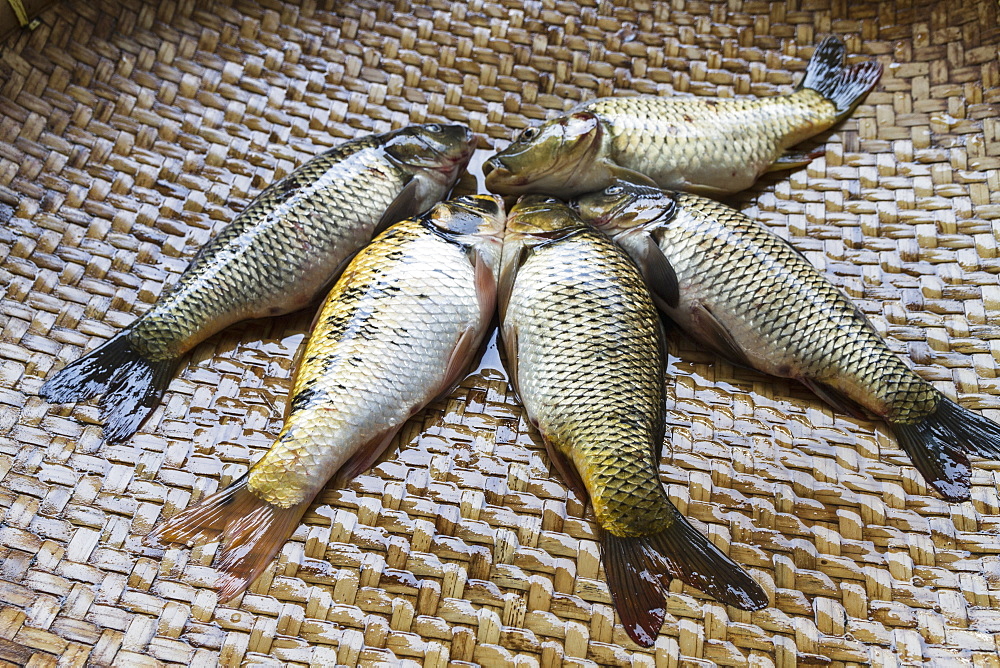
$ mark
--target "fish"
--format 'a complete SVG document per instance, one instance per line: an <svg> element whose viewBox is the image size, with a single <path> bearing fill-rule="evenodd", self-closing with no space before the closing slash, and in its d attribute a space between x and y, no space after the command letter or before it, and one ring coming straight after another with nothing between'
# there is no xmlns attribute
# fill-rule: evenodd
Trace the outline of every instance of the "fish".
<svg viewBox="0 0 1000 668"><path fill-rule="evenodd" d="M763 98L659 97L655 96L607 97L581 103L562 116L523 130L515 141L487 162L485 185L492 192L507 195L535 193L567 198L603 189L619 178L715 197L731 194L750 187L762 173L804 166L823 152L795 150L795 145L830 128L849 116L881 77L882 65L873 59L844 67L846 48L839 38L830 36L817 47L796 90L790 94Z"/></svg>
<svg viewBox="0 0 1000 668"><path fill-rule="evenodd" d="M141 316L106 342L55 372L41 387L39 394L51 403L79 402L101 395L100 410L104 438L111 443L124 441L137 431L159 403L185 354L206 338L239 321L289 313L303 308L323 296L351 256L391 223L421 213L446 196L473 153L474 135L463 125L426 124L358 138L325 151L267 188L197 253L177 281Z"/></svg>
<svg viewBox="0 0 1000 668"><path fill-rule="evenodd" d="M735 364L780 377L798 380L838 411L862 419L875 418L884 422L927 483L951 503L970 499L971 455L992 459L1000 458L1000 425L948 399L891 350L865 315L792 245L743 213L705 197L620 181L602 191L577 198L571 203L584 220L611 236L637 262L661 311L689 335Z"/></svg>
<svg viewBox="0 0 1000 668"><path fill-rule="evenodd" d="M341 486L372 466L405 422L433 400L450 392L477 354L495 314L497 280L505 215L502 201L492 196L469 196L436 205L430 212L390 227L352 260L325 300L301 355L283 427L268 452L238 480L156 526L144 541L149 545L180 544L190 546L222 539L215 565L220 574L215 586L223 603L239 595L268 567L315 497L331 479Z"/></svg>
<svg viewBox="0 0 1000 668"><path fill-rule="evenodd" d="M501 334L511 381L528 420L540 435L554 467L580 499L589 499L596 519L601 553L611 597L627 635L642 647L652 646L666 616L666 585L675 577L724 603L746 610L757 610L768 604L768 596L754 579L699 532L671 503L657 473L665 432L664 382L666 361L664 334L657 312L635 264L604 235L586 226L565 204L551 197L525 196L512 209L505 234L498 295Z"/></svg>

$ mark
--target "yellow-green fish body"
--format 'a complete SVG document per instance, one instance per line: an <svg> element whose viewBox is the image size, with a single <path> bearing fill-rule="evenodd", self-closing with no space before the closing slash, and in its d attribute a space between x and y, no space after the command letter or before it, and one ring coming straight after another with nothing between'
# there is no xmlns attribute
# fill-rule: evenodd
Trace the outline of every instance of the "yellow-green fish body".
<svg viewBox="0 0 1000 668"><path fill-rule="evenodd" d="M663 383L665 360L663 335L653 303L634 264L603 235L586 227L562 203L531 197L515 206L508 221L500 286L501 329L511 377L529 420L537 427L558 470L579 495L591 501L598 526L609 587L626 632L639 644L651 646L664 618L665 603L663 587L668 577L677 577L724 602L753 610L766 604L766 596L755 582L692 527L670 502L657 473L665 426Z"/></svg>
<svg viewBox="0 0 1000 668"><path fill-rule="evenodd" d="M242 591L264 570L296 526L304 510L333 475L343 482L370 467L405 421L456 383L478 350L493 316L504 214L502 203L494 197L476 196L443 203L421 217L404 221L384 232L349 264L320 310L299 363L286 422L270 450L239 481L168 521L150 537L156 541L191 543L222 534L220 595L228 599Z"/></svg>
<svg viewBox="0 0 1000 668"><path fill-rule="evenodd" d="M106 438L115 441L131 436L157 404L182 356L198 343L237 321L286 313L302 308L321 295L349 258L387 224L425 210L445 196L472 153L472 134L463 126L416 126L350 141L313 158L285 178L262 191L245 210L199 251L175 285L123 332L51 377L42 388L42 395L52 402L79 401L103 392L102 411Z"/></svg>
<svg viewBox="0 0 1000 668"><path fill-rule="evenodd" d="M996 454L1000 438L1000 427L953 404L891 351L865 316L796 249L761 225L728 206L697 195L665 191L639 184L619 182L602 192L580 197L575 203L583 218L599 226L630 254L644 271L659 307L683 329L735 363L778 376L798 379L836 408L860 417L870 413L886 421L929 483L950 500L968 499L970 468L966 453ZM989 432L996 432L996 443L990 444ZM960 424L975 425L974 434Z"/></svg>
<svg viewBox="0 0 1000 668"><path fill-rule="evenodd" d="M880 77L882 66L873 60L844 68L845 46L833 36L819 45L796 92L766 99L630 97L608 97L581 103L567 115L527 129L509 146L495 156L486 164L486 185L491 191L503 194L542 193L566 198L605 188L619 177L668 188L713 195L731 193L747 188L766 170L793 168L807 163L818 154L790 152L790 148L832 126L850 114Z"/></svg>

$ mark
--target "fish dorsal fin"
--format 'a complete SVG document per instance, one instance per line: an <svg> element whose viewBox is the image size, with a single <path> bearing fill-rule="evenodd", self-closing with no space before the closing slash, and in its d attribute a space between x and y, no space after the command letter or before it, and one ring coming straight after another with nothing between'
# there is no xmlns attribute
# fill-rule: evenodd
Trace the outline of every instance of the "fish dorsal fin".
<svg viewBox="0 0 1000 668"><path fill-rule="evenodd" d="M407 183L386 209L374 229L373 237L379 234L392 225L398 222L414 216L420 213L417 198L418 180L411 176Z"/></svg>

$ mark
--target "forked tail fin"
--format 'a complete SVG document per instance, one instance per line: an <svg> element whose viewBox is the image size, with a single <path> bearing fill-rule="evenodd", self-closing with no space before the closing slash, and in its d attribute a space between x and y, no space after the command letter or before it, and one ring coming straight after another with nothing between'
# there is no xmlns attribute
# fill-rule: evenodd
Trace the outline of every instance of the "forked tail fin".
<svg viewBox="0 0 1000 668"><path fill-rule="evenodd" d="M654 644L666 614L666 588L670 578L677 578L722 602L746 610L758 610L768 604L767 594L750 575L717 548L678 512L667 528L658 534L641 537L620 537L601 530L601 550L609 587L615 608L629 637L640 646L649 647Z"/></svg>
<svg viewBox="0 0 1000 668"><path fill-rule="evenodd" d="M247 486L248 475L244 475L226 488L208 497L154 528L145 540L146 545L181 544L189 546L211 542L221 537L222 545L215 566L221 574L215 585L222 603L240 595L273 561L275 556L294 531L312 499L287 508L280 508L257 497Z"/></svg>
<svg viewBox="0 0 1000 668"><path fill-rule="evenodd" d="M135 433L156 407L174 374L179 360L175 358L159 361L148 360L135 351L127 338L131 330L126 329L97 348L59 370L43 384L39 394L52 404L80 401L103 394L100 404L105 439L111 442L121 442Z"/></svg>
<svg viewBox="0 0 1000 668"><path fill-rule="evenodd" d="M960 406L942 396L936 409L920 422L913 424L888 423L900 444L927 482L947 500L953 503L970 499L970 487L971 465L967 455L973 455L989 459L1000 459L1000 425L974 412Z"/></svg>
<svg viewBox="0 0 1000 668"><path fill-rule="evenodd" d="M845 67L844 62L846 47L838 37L830 36L823 40L817 48L807 66L805 76L799 85L798 89L806 88L814 90L830 100L836 106L838 122L850 114L879 80L883 70L882 64L872 60Z"/></svg>

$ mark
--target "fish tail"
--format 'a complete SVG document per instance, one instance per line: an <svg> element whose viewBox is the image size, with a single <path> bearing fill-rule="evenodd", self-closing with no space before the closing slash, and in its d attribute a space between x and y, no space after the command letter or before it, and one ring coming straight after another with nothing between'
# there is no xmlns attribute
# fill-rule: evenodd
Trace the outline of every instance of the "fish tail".
<svg viewBox="0 0 1000 668"><path fill-rule="evenodd" d="M137 352L128 340L131 330L126 329L97 348L58 371L41 386L40 395L51 403L62 403L85 400L103 394L100 405L105 437L109 442L121 442L135 433L158 404L175 372L179 360L175 358L158 361L149 360Z"/></svg>
<svg viewBox="0 0 1000 668"><path fill-rule="evenodd" d="M312 499L283 509L258 498L247 486L248 475L246 474L229 486L155 527L145 539L146 545L183 544L189 546L211 542L221 537L222 543L216 567L221 573L215 584L221 603L240 595L272 562L282 546L293 533Z"/></svg>
<svg viewBox="0 0 1000 668"><path fill-rule="evenodd" d="M814 90L832 102L836 108L838 122L851 114L865 96L878 82L883 70L881 63L871 60L845 67L844 62L846 47L838 37L830 36L821 42L808 64L805 76L799 85L798 89L806 88Z"/></svg>
<svg viewBox="0 0 1000 668"><path fill-rule="evenodd" d="M970 494L971 465L967 455L973 455L989 459L1000 459L1000 425L985 417L958 405L942 396L935 410L918 422L911 424L890 423L891 428L901 446L908 454L916 467L931 486L939 492L946 500L955 502L969 500Z"/></svg>
<svg viewBox="0 0 1000 668"><path fill-rule="evenodd" d="M648 647L654 644L665 617L666 603L665 588L669 577L677 578L722 602L746 610L756 610L767 606L768 597L758 583L741 567L720 551L700 532L678 513L666 529L658 534L640 537L621 537L601 530L601 550L612 600L627 633L639 646Z"/></svg>

